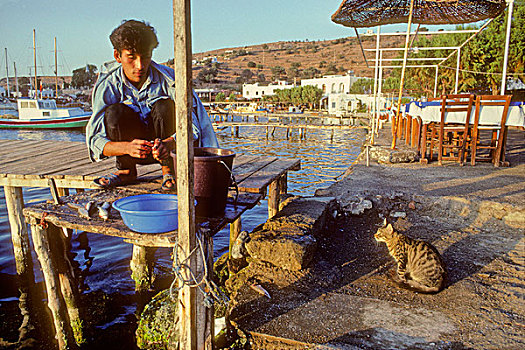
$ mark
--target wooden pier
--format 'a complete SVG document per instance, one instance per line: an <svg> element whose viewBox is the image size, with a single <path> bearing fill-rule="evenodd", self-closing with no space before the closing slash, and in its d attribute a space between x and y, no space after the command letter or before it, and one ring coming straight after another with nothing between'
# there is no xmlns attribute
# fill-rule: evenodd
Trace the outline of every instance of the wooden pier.
<svg viewBox="0 0 525 350"><path fill-rule="evenodd" d="M231 135L238 138L240 127L264 127L267 140L270 135L274 137L276 129L286 129L286 139L289 139L294 129L298 131L300 140L306 139L307 130L331 130L331 140L334 135L334 130L349 130L359 128L368 128L367 122L368 118L364 118L356 116L346 117L339 117L306 113L302 114L280 113L240 113L228 114L221 113L217 114L211 114L214 129L218 131L230 128ZM259 121L259 117L263 117L266 121ZM238 117L242 120L234 120L234 116ZM332 123L324 123L327 119ZM332 122L337 119L337 123Z"/></svg>
<svg viewBox="0 0 525 350"><path fill-rule="evenodd" d="M114 157L95 163L90 162L85 144L80 142L29 140L0 140L0 184L4 189L18 275L34 278L29 239L25 217L31 226L33 243L45 278L49 306L52 312L60 348L69 348L83 339L82 324L75 301L76 287L68 271L68 263L63 252L71 236L68 230L74 229L122 237L129 243L133 244L133 252L130 264L138 291L147 288L147 260L149 247L172 246L176 231L163 235L147 235L135 233L124 227L118 213L112 213L117 218L110 223L91 220L81 220L63 205L59 208L58 202L82 201L83 196L107 196L113 194L112 199L133 194L159 192L162 175L159 164L138 166L138 180L136 184L119 187L115 192L102 190L92 181L98 177L116 170ZM272 218L278 211L280 194L287 192L287 172L300 169L300 160L264 156L236 154L232 171L241 194L239 203L226 210L224 217L206 221L211 233L216 232L230 223L230 240L234 241L242 228L241 215L252 207L263 197L268 195L268 215ZM24 209L23 187L46 187L57 188L58 195L54 203L47 203ZM77 193L69 195L70 189L75 189ZM100 189L97 191L83 191L86 189ZM53 259L50 254L56 254Z"/></svg>

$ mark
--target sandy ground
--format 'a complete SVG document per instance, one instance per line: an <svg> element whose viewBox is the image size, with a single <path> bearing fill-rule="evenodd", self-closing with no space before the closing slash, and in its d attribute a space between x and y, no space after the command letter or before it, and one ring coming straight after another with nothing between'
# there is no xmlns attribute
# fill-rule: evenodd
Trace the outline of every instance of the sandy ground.
<svg viewBox="0 0 525 350"><path fill-rule="evenodd" d="M241 289L239 302L232 315L238 324L246 330L294 340L281 342L264 342L264 337L252 340L255 348L416 349L525 349L525 156L525 132L512 130L507 158L511 163L511 168L494 168L488 164L461 167L451 163L444 166L412 164L378 164L372 161L370 167L366 167L363 160L349 171L346 177L328 189L318 191L319 195L335 195L343 208L325 233L319 237L320 247L314 262L308 269L297 272L284 271L267 265L255 266L260 284L270 292L271 299L262 297L249 289ZM441 253L448 269L449 280L446 288L438 294L427 295L401 289L389 277L395 268L385 246L376 244L372 236L384 216L389 217L397 229L412 237L432 242ZM348 209L363 199L371 200L373 207L360 215L351 215ZM380 142L388 143L388 136L383 134Z"/></svg>

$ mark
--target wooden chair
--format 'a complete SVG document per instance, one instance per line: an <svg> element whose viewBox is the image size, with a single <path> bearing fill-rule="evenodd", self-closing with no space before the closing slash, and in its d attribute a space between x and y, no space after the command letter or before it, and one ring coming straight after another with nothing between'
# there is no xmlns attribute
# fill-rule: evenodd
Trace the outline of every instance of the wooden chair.
<svg viewBox="0 0 525 350"><path fill-rule="evenodd" d="M495 167L499 167L504 160L505 144L507 131L506 122L509 110L511 99L511 95L480 95L476 97L474 121L471 134L471 140L469 144L471 159L471 165L475 165L476 161L488 161L493 163ZM501 114L497 124L489 124L485 122L480 122L480 117L482 108L487 106L494 106L494 108L500 107L498 110ZM489 150L488 154L478 154L478 150Z"/></svg>
<svg viewBox="0 0 525 350"><path fill-rule="evenodd" d="M443 165L442 160L453 160L457 161L463 166L465 158L464 157L469 138L469 132L470 118L474 101L474 94L448 94L441 97L440 122L427 125L430 130L427 130L430 146L429 150L431 159L433 154L434 148L437 148L438 165ZM455 119L461 120L461 122L455 122L447 121L447 116L451 113L455 113Z"/></svg>

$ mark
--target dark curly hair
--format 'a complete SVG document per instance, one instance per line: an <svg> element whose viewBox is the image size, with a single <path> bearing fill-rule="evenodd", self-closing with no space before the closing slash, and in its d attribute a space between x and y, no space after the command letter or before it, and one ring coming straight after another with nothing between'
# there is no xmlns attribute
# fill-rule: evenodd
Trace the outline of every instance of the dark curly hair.
<svg viewBox="0 0 525 350"><path fill-rule="evenodd" d="M115 49L120 53L124 50L129 50L140 54L147 53L158 46L158 41L155 30L149 23L143 21L131 20L124 20L118 27L113 30L110 36L110 39L114 49Z"/></svg>

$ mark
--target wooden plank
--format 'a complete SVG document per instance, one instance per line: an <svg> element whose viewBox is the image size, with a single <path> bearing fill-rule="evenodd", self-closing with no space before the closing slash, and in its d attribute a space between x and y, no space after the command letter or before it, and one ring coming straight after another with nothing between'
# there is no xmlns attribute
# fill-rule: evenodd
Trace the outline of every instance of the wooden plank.
<svg viewBox="0 0 525 350"><path fill-rule="evenodd" d="M46 157L40 158L34 163L26 169L25 175L38 175L42 176L50 174L59 175L63 176L63 172L70 169L74 169L79 166L89 163L90 161L88 160L84 150L78 150L67 155L67 161L59 162L59 159L53 159L54 156L58 157L63 158L62 156L55 154L50 155L46 155Z"/></svg>
<svg viewBox="0 0 525 350"><path fill-rule="evenodd" d="M246 154L242 154L240 155L235 157L234 160L233 165L233 169L235 169L235 168L254 161L257 159L263 157L260 155L254 155Z"/></svg>
<svg viewBox="0 0 525 350"><path fill-rule="evenodd" d="M57 149L55 151L39 155L33 154L22 160L19 160L13 163L9 163L0 165L0 172L10 173L29 174L35 173L40 170L56 168L76 157L81 158L85 157L85 150L81 150Z"/></svg>
<svg viewBox="0 0 525 350"><path fill-rule="evenodd" d="M7 176L5 177L0 177L0 186L28 187L48 187L48 179L34 176L32 177L19 177ZM55 180L58 187L71 188L96 188L90 185L91 181L92 180L88 181L80 179L72 179L56 178L55 176Z"/></svg>
<svg viewBox="0 0 525 350"><path fill-rule="evenodd" d="M233 168L232 172L238 184L242 182L250 176L259 171L270 164L278 159L277 157L262 157L256 159L253 161Z"/></svg>
<svg viewBox="0 0 525 350"><path fill-rule="evenodd" d="M300 160L290 159L278 159L252 175L239 184L239 190L241 191L264 194L266 191L266 187L272 182L280 177L281 175L290 170L297 169L300 165Z"/></svg>
<svg viewBox="0 0 525 350"><path fill-rule="evenodd" d="M369 127L367 126L344 125L334 124L315 125L307 124L288 124L266 123L260 123L238 122L224 122L219 124L221 127L225 127L238 128L241 126L252 127L272 127L276 128L297 129L313 129L311 130L320 129L328 130L341 129L349 130L352 129L364 129ZM238 132L235 133L238 135Z"/></svg>
<svg viewBox="0 0 525 350"><path fill-rule="evenodd" d="M28 154L29 153L40 154L47 153L51 150L75 147L82 147L83 144L78 142L73 143L69 142L63 143L61 140L60 142L54 141L46 141L16 140L2 146L2 156L15 157L19 154L24 153Z"/></svg>
<svg viewBox="0 0 525 350"><path fill-rule="evenodd" d="M68 176L76 176L80 175L84 178L91 180L98 176L106 174L108 172L112 172L116 170L115 163L114 159L110 159L99 162L89 162L84 165L79 166L74 169L67 170L62 172L63 175Z"/></svg>
<svg viewBox="0 0 525 350"><path fill-rule="evenodd" d="M59 151L64 148L56 144L52 146L29 145L17 146L17 148L13 151L6 155L2 156L2 161L0 171L7 166L11 166L12 163L14 163L25 160L32 159L46 155L51 154L54 152Z"/></svg>
<svg viewBox="0 0 525 350"><path fill-rule="evenodd" d="M12 153L18 150L23 150L27 148L25 147L19 147L22 145L27 146L27 143L24 142L24 140L0 140L0 156L10 155Z"/></svg>

